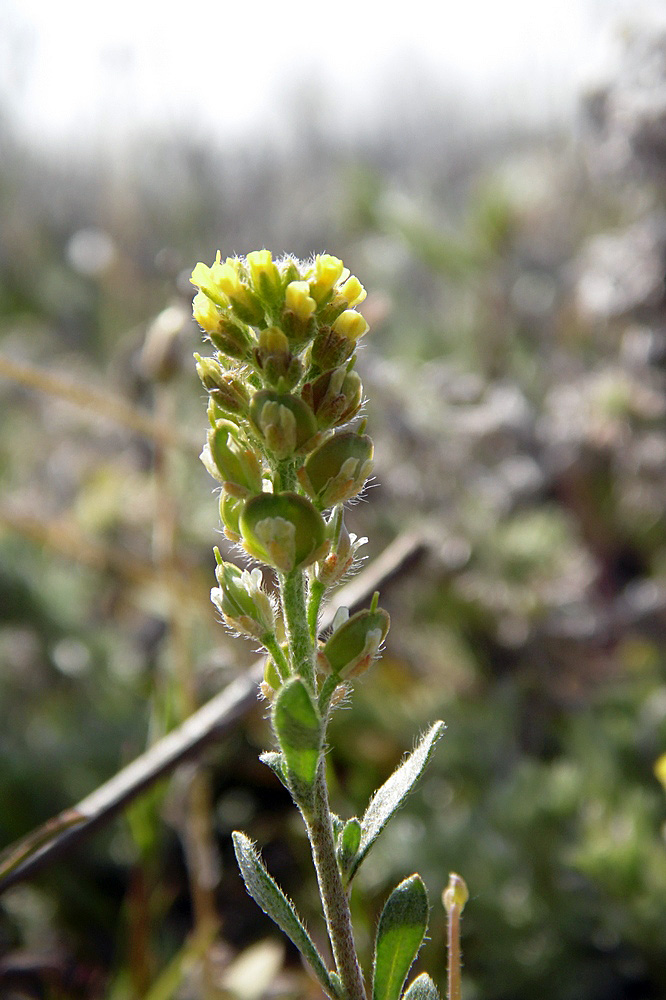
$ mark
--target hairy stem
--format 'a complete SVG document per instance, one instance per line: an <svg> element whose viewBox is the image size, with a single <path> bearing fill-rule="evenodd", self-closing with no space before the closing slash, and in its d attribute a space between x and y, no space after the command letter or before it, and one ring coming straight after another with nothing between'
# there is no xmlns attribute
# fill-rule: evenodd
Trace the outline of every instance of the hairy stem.
<svg viewBox="0 0 666 1000"><path fill-rule="evenodd" d="M354 941L349 903L341 878L336 856L325 774L325 760L321 758L315 791L315 804L312 817L307 819L308 832L328 931L338 975L343 986L345 1000L366 1000L365 988Z"/></svg>
<svg viewBox="0 0 666 1000"><path fill-rule="evenodd" d="M305 588L305 575L302 570L295 570L279 576L281 602L284 616L291 663L293 673L301 676L313 693L316 689L315 678L314 649L307 622Z"/></svg>

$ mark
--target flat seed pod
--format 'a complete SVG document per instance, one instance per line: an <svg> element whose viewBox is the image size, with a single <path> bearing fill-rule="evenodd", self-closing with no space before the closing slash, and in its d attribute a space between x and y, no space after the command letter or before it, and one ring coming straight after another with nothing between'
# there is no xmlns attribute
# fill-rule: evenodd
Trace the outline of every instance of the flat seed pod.
<svg viewBox="0 0 666 1000"><path fill-rule="evenodd" d="M325 521L309 501L295 493L286 492L277 494L263 493L253 497L245 503L239 521L240 530L246 550L254 557L283 572L305 567L323 556L327 545Z"/></svg>

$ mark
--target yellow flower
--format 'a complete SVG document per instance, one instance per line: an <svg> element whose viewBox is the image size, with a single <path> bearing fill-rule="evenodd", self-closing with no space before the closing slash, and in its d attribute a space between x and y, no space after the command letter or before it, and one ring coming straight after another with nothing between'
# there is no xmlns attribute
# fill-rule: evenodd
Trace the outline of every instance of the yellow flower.
<svg viewBox="0 0 666 1000"><path fill-rule="evenodd" d="M342 261L331 255L317 255L315 260L314 277L310 284L310 294L318 304L329 297L334 287L338 281L349 275L349 271L345 269Z"/></svg>
<svg viewBox="0 0 666 1000"><path fill-rule="evenodd" d="M197 287L215 303L222 308L228 307L229 303L228 297L218 285L216 280L216 276L214 270L219 264L219 251L218 257L214 265L210 267L201 262L197 263L193 271L190 279L191 283Z"/></svg>
<svg viewBox="0 0 666 1000"><path fill-rule="evenodd" d="M332 327L333 331L340 336L352 341L356 341L368 331L369 326L366 320L359 313L352 309L346 309L335 321Z"/></svg>

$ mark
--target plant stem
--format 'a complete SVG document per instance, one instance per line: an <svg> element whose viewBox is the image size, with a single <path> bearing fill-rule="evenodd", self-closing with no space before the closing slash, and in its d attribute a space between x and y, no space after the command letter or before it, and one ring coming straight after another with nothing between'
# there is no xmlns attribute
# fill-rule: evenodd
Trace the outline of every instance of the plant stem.
<svg viewBox="0 0 666 1000"><path fill-rule="evenodd" d="M288 573L279 575L280 594L293 673L301 676L312 692L316 691L315 679L314 650L307 622L305 591L305 575L302 570L293 570Z"/></svg>
<svg viewBox="0 0 666 1000"><path fill-rule="evenodd" d="M447 1000L461 1000L462 995L461 984L461 969L460 924L461 914L469 895L467 887L463 879L455 873L451 873L447 887L444 891L442 901L447 913L448 933L447 945L448 957L448 984Z"/></svg>
<svg viewBox="0 0 666 1000"><path fill-rule="evenodd" d="M306 820L323 908L337 972L343 987L345 1000L366 1000L365 988L355 946L348 898L344 888L337 863L325 773L325 759L321 759L315 789L315 803L312 817Z"/></svg>

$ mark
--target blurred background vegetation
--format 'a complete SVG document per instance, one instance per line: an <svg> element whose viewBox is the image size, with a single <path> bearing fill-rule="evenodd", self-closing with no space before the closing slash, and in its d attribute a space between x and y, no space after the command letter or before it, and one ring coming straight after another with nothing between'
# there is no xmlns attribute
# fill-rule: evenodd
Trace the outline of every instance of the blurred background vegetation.
<svg viewBox="0 0 666 1000"><path fill-rule="evenodd" d="M372 327L361 360L378 483L349 515L351 529L369 537L370 558L403 532L418 531L428 542L428 556L381 595L393 622L384 658L357 686L354 704L333 723L330 769L338 812L357 813L426 724L441 716L448 731L426 777L362 871L353 897L361 947L367 959L375 920L389 887L418 868L433 902L431 934L419 963L444 984L444 915L438 899L452 869L464 875L472 894L463 921L466 1000L656 1000L666 993L666 795L654 767L666 750L666 292L666 34L634 33L614 78L583 97L577 124L477 128L449 101L423 107L424 128L401 112L365 140L344 145L318 126L317 106L294 106L295 140L278 149L254 140L221 151L204 141L154 132L116 161L91 151L42 155L2 118L0 269L0 684L1 698L0 843L6 846L81 799L252 663L252 647L226 636L208 601L218 524L212 485L197 457L205 428L204 404L191 357L200 340L190 316L189 274L196 261L263 247L304 256L323 250L338 254L371 291L363 310ZM271 738L261 704L225 740L160 782L69 854L0 896L0 994L13 998L316 998L319 992L243 890L230 849L230 830L240 826L260 843L269 868L321 936L306 842L286 797L256 756Z"/></svg>

